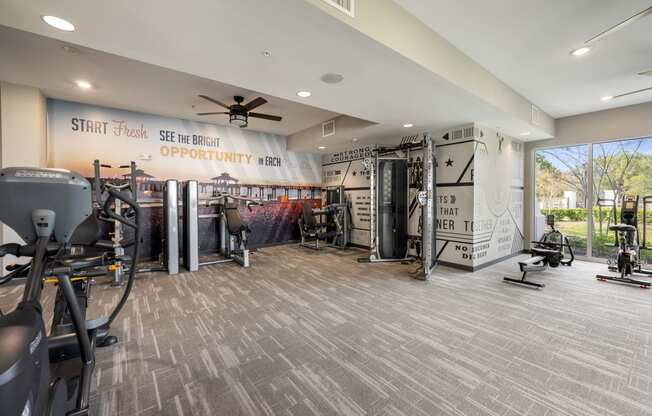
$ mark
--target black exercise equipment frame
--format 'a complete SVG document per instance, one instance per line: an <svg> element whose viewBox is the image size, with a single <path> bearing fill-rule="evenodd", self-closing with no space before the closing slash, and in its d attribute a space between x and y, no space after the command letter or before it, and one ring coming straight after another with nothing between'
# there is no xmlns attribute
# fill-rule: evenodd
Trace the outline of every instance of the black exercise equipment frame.
<svg viewBox="0 0 652 416"><path fill-rule="evenodd" d="M554 223L554 216L548 215L546 221L547 225L551 226L551 230L543 234L539 241L530 241L534 245L530 250L532 255L529 259L518 262L522 275L520 279L508 277L504 277L503 281L507 283L514 283L528 286L539 289L544 288L545 284L527 280L527 273L534 271L541 271L545 270L549 267L557 267L561 265L570 267L575 259L574 251L568 237L555 228ZM549 241L553 235L559 236L559 242ZM568 249L570 258L565 258L565 250Z"/></svg>

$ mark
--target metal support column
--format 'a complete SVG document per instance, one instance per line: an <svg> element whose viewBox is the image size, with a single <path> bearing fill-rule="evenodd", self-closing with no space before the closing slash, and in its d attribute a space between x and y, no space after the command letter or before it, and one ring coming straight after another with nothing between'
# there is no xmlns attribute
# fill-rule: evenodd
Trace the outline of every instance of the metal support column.
<svg viewBox="0 0 652 416"><path fill-rule="evenodd" d="M183 263L185 268L191 272L199 270L199 257L198 218L198 182L194 180L190 180L185 183L185 187L183 209L183 221L184 250Z"/></svg>
<svg viewBox="0 0 652 416"><path fill-rule="evenodd" d="M179 246L178 223L178 182L175 180L167 180L165 184L164 203L163 211L165 229L164 234L165 238L164 245L164 256L165 264L169 274L179 274Z"/></svg>

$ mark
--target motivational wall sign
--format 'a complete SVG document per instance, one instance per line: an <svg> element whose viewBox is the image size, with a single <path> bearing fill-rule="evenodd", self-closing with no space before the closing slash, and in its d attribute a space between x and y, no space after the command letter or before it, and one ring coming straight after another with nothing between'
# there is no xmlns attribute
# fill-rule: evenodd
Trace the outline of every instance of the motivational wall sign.
<svg viewBox="0 0 652 416"><path fill-rule="evenodd" d="M92 176L92 161L97 158L110 165L123 165L133 160L150 175L163 179L187 179L208 180L226 172L241 183L268 185L292 185L321 186L321 156L312 154L287 152L287 137L242 129L191 121L57 100L48 100L48 134L50 146L50 165L75 170L87 176Z"/></svg>

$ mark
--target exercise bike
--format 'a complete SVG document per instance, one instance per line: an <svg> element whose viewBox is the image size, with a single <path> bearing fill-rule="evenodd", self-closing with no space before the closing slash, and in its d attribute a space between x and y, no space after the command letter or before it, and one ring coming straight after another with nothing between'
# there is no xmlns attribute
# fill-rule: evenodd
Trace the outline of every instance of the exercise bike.
<svg viewBox="0 0 652 416"><path fill-rule="evenodd" d="M0 221L13 229L27 244L7 244L0 246L0 258L8 254L32 259L28 265L16 267L0 281L6 283L27 272L22 299L15 310L0 317L0 407L2 415L15 416L80 416L88 414L92 377L95 365L94 351L96 346L111 345L118 340L109 334L111 324L124 306L133 286L135 267L131 267L123 295L109 316L86 321L86 303L90 289L89 272L106 266L115 260L111 252L92 257L75 254L71 243L76 229L94 215L91 197L91 185L80 175L66 170L30 168L4 168L0 172ZM129 195L118 190L109 190L109 195L102 208L103 214L133 229L136 235L133 258L136 262L139 254L141 210ZM46 334L41 295L45 282L55 280L58 286L51 332ZM117 199L126 204L135 212L134 222L110 210Z"/></svg>
<svg viewBox="0 0 652 416"><path fill-rule="evenodd" d="M504 277L503 281L509 283L515 283L530 286L537 288L544 288L545 284L526 280L528 272L535 271L542 271L550 267L556 268L560 265L567 266L571 266L575 258L573 250L568 238L560 231L555 228L555 222L554 215L546 215L546 222L551 231L545 232L539 241L532 241L533 246L530 250L532 255L529 259L518 262L522 276L520 279ZM566 250L568 250L569 258L566 258Z"/></svg>
<svg viewBox="0 0 652 416"><path fill-rule="evenodd" d="M634 273L652 275L652 271L643 269L640 258L640 245L638 229L638 214L639 196L624 195L622 202L620 220L620 224L613 224L608 228L616 233L616 239L615 243L618 249L615 261L610 260L609 270L618 272L619 276L603 275L595 275L599 281L613 281L621 283L638 285L642 288L648 289L652 286L651 282L634 278Z"/></svg>

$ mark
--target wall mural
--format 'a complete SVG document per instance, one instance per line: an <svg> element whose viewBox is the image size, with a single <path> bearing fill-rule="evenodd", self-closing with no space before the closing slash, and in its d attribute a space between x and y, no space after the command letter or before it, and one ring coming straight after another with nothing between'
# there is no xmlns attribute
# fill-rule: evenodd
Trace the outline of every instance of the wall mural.
<svg viewBox="0 0 652 416"><path fill-rule="evenodd" d="M327 155L322 158L322 182L324 187L344 186L346 198L351 204L352 227L351 238L352 244L365 247L369 246L370 214L370 183L369 173L364 166L363 162L365 158L370 156L372 147L367 146Z"/></svg>
<svg viewBox="0 0 652 416"><path fill-rule="evenodd" d="M125 165L132 161L138 163L137 180L139 199L147 213L145 257L156 258L161 249L160 245L163 186L166 179L199 180L200 198L209 198L221 192L264 200L266 204L250 212L241 206L241 213L252 229L250 241L252 247L285 242L298 239L297 218L301 209L301 201L307 200L313 204L320 205L321 171L321 159L319 155L287 152L287 137L248 130L57 100L48 100L48 132L49 166L73 170L89 178L93 176L92 161L96 159L113 166ZM213 251L217 245L215 221L201 221L200 245L202 253ZM128 179L128 172L113 168L102 171L106 178Z"/></svg>
<svg viewBox="0 0 652 416"><path fill-rule="evenodd" d="M436 135L437 166L436 170L437 180L437 251L439 261L445 264L470 269L475 269L520 252L523 247L523 143L478 125L469 125ZM323 183L328 186L344 185L352 203L354 244L369 246L369 177L361 161L370 153L370 148L361 148L326 156L323 159ZM411 207L408 233L417 233L418 217ZM410 156L416 159L420 156L420 152L414 151Z"/></svg>
<svg viewBox="0 0 652 416"><path fill-rule="evenodd" d="M449 131L437 138L440 143L437 147L438 160L437 177L438 215L438 256L440 261L472 269L482 267L522 251L523 247L523 173L524 166L523 144L496 131L479 125L471 125Z"/></svg>

